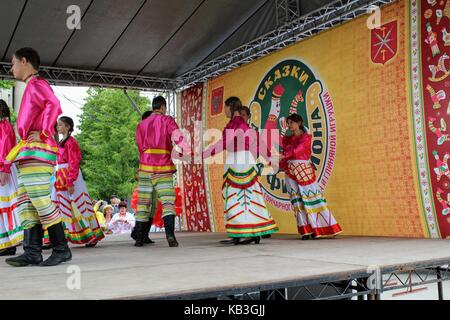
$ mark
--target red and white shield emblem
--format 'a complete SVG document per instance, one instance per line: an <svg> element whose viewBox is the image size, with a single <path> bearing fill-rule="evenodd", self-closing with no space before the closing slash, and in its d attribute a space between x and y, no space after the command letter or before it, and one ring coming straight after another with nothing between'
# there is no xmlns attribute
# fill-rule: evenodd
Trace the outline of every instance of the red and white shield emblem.
<svg viewBox="0 0 450 320"><path fill-rule="evenodd" d="M393 21L383 25L379 28L372 29L371 34L371 58L374 63L384 64L390 60L394 57L397 51L398 43L397 21Z"/></svg>

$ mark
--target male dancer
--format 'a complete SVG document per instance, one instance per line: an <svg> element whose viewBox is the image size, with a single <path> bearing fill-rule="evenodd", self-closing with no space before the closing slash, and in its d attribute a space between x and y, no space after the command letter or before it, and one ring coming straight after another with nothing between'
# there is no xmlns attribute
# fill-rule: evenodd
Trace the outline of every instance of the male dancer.
<svg viewBox="0 0 450 320"><path fill-rule="evenodd" d="M152 106L153 111L152 115L139 124L136 131L136 140L140 155L140 162L138 184L138 206L135 229L136 235L136 241L135 246L142 247L145 241L145 236L148 231L148 225L150 218L150 211L153 200L153 190L156 189L158 199L162 202L164 227L165 227L166 237L170 247L177 247L178 243L175 237L175 217L176 215L174 205L176 196L173 181L173 174L177 171L172 159L173 142L180 146L184 152L189 153L190 146L185 142L182 136L177 139L171 136L180 129L172 117L165 115L167 108L165 97L159 96L153 99Z"/></svg>
<svg viewBox="0 0 450 320"><path fill-rule="evenodd" d="M17 127L21 142L13 148L7 157L6 161L18 163L18 188L18 211L24 232L23 255L5 260L10 265L18 267L31 265L52 266L71 260L72 256L65 236L60 213L51 200L50 193L50 182L57 159L57 146L54 139L55 127L58 117L62 113L59 101L54 94L48 82L38 75L40 60L39 54L33 48L22 48L15 52L12 59L12 73L17 80L25 81L26 85L17 121ZM42 246L43 228L48 231L53 250L51 256L43 262L42 253Z"/></svg>

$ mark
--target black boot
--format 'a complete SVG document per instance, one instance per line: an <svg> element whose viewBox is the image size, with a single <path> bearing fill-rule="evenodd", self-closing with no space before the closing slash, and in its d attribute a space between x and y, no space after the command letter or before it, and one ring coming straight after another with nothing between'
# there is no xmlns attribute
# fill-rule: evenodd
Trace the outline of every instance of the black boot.
<svg viewBox="0 0 450 320"><path fill-rule="evenodd" d="M246 245L250 244L254 242L255 244L259 244L261 239L261 237L257 236L259 237L253 237L242 241L238 244Z"/></svg>
<svg viewBox="0 0 450 320"><path fill-rule="evenodd" d="M0 256L14 256L16 253L16 247L9 247L11 248L7 248L1 251L0 252Z"/></svg>
<svg viewBox="0 0 450 320"><path fill-rule="evenodd" d="M131 234L131 238L136 241L137 237L136 236L136 228L135 226L132 230Z"/></svg>
<svg viewBox="0 0 450 320"><path fill-rule="evenodd" d="M136 239L135 246L138 247L143 247L144 243L145 231L147 226L147 222L136 221L135 228L135 233Z"/></svg>
<svg viewBox="0 0 450 320"><path fill-rule="evenodd" d="M169 244L169 247L178 247L178 243L175 237L175 232L174 234L175 228L175 215L171 215L163 217L165 230L167 240Z"/></svg>
<svg viewBox="0 0 450 320"><path fill-rule="evenodd" d="M11 258L6 259L5 262L11 266L20 267L31 265L38 265L43 261L42 254L42 242L43 232L41 224L36 224L35 226L29 229L24 230L24 239L23 244L24 254L17 257Z"/></svg>
<svg viewBox="0 0 450 320"><path fill-rule="evenodd" d="M222 244L229 245L233 245L233 244L235 245L239 243L240 239L241 238L234 237L226 240L221 240L220 243Z"/></svg>
<svg viewBox="0 0 450 320"><path fill-rule="evenodd" d="M55 266L60 264L64 262L70 261L72 259L72 255L68 245L63 226L61 222L48 228L48 232L49 236L52 246L52 254L48 259L41 263L41 266Z"/></svg>
<svg viewBox="0 0 450 320"><path fill-rule="evenodd" d="M154 244L154 240L153 242L149 237L149 233L152 225L153 219L154 218L150 218L150 219L147 223L144 234L144 243L147 244Z"/></svg>

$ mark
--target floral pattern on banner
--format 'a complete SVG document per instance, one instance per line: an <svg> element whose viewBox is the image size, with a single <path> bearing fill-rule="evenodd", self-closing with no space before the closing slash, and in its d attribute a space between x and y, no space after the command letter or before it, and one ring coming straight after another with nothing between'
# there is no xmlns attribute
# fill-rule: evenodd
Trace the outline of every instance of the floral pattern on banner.
<svg viewBox="0 0 450 320"><path fill-rule="evenodd" d="M450 173L449 169L450 145L450 95L450 0L411 0L411 45L412 93L415 125L416 143L421 192L429 232L432 237L450 238Z"/></svg>
<svg viewBox="0 0 450 320"><path fill-rule="evenodd" d="M204 164L183 164L182 174L184 195L183 199L185 206L186 223L188 231L201 232L211 232L211 225L208 208L206 191L204 169ZM203 100L203 83L185 90L181 94L181 128L186 130L190 133L191 137L192 150L194 150L194 124L198 122L201 127L202 122ZM196 146L200 145L200 141L196 141Z"/></svg>

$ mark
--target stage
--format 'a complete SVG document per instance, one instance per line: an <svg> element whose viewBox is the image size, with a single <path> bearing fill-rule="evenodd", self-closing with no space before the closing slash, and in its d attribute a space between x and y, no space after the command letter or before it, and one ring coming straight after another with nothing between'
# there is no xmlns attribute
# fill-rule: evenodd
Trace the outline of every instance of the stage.
<svg viewBox="0 0 450 320"><path fill-rule="evenodd" d="M414 286L450 280L450 240L391 238L345 237L308 241L300 241L297 236L279 234L270 239L263 239L260 245L234 246L223 246L217 242L225 238L225 234L178 233L177 237L180 243L179 248L169 248L163 234L151 234L156 244L136 249L128 235L109 236L94 248L72 247L73 259L70 263L50 268L36 267L14 268L4 263L5 257L0 257L0 299L201 299L214 298L225 299L233 296L242 299L255 298L255 292L260 299L297 299L309 291L313 295L308 299L339 299L366 296L370 299L379 299L381 293L389 290L408 287L409 275ZM365 285L372 274L370 269L379 269L383 279L379 285ZM320 285L325 289L318 296L311 288ZM44 259L51 252L45 251Z"/></svg>

